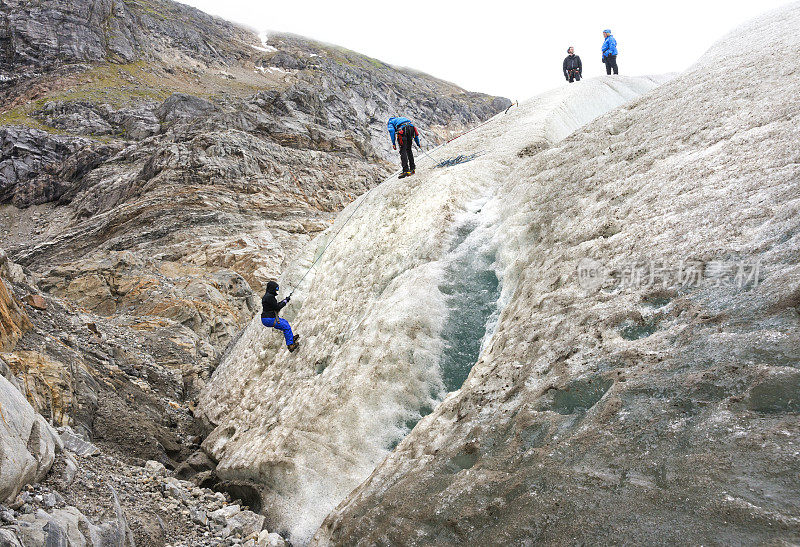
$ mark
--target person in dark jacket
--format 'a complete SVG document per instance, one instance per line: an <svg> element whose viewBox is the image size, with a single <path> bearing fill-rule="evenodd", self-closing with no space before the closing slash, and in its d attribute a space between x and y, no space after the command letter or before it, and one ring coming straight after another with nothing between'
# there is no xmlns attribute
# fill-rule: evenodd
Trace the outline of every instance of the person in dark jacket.
<svg viewBox="0 0 800 547"><path fill-rule="evenodd" d="M400 154L402 166L402 172L398 178L403 178L414 174L415 170L415 163L412 148L412 141L416 141L417 146L421 149L418 130L409 119L404 117L391 117L388 121L388 129L393 148L398 149L395 143L396 137L400 148Z"/></svg>
<svg viewBox="0 0 800 547"><path fill-rule="evenodd" d="M276 281L268 281L266 291L262 299L262 308L261 321L264 326L274 328L282 331L284 335L287 347L291 353L298 347L299 336L295 336L288 321L278 316L279 311L288 304L290 300L290 295L278 303L276 296L280 287Z"/></svg>
<svg viewBox="0 0 800 547"><path fill-rule="evenodd" d="M573 47L569 47L567 51L568 55L564 60L563 65L563 71L566 79L569 83L573 83L575 81L581 81L582 63L579 56L575 55Z"/></svg>
<svg viewBox="0 0 800 547"><path fill-rule="evenodd" d="M606 66L607 74L612 75L612 69L614 74L618 74L617 57L618 52L616 40L612 34L610 29L603 30L603 35L605 39L601 49L602 49L602 58L603 62Z"/></svg>

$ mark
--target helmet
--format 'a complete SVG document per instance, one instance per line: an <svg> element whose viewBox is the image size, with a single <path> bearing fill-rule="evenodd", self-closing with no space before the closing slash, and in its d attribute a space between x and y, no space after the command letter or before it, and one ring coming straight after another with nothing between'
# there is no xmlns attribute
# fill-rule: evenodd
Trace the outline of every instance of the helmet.
<svg viewBox="0 0 800 547"><path fill-rule="evenodd" d="M277 282L275 281L269 281L267 284L266 289L266 293L274 295L278 295L279 286Z"/></svg>
<svg viewBox="0 0 800 547"><path fill-rule="evenodd" d="M605 29L603 32L603 33L612 34L610 29Z"/></svg>

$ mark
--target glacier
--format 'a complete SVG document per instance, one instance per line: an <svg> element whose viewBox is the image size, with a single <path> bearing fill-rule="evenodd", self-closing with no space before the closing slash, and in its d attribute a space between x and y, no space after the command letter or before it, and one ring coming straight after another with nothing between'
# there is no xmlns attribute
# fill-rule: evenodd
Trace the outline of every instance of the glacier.
<svg viewBox="0 0 800 547"><path fill-rule="evenodd" d="M222 361L200 399L196 413L213 429L202 447L218 461L217 475L231 484L245 484L257 491L271 528L288 532L293 541L307 542L327 515L356 488L408 433L411 428L459 389L484 348L488 347L502 311L508 304L522 273L515 258L526 253L532 227L516 223L512 229L503 228L510 207L524 206L525 163L603 114L644 95L672 76L598 78L558 88L519 105L450 143L418 155L417 175L404 179L391 178L350 204L327 231L310 243L299 258L286 269L280 281L283 290L294 290L292 302L283 314L303 338L301 350L291 355L282 347L280 335L254 319ZM474 156L470 161L447 167L434 167L450 158Z"/></svg>
<svg viewBox="0 0 800 547"><path fill-rule="evenodd" d="M516 141L512 146L523 153L502 158L507 165L488 205L500 291L496 321L465 383L428 414L353 492L328 515L311 543L316 545L789 544L800 539L800 207L800 79L795 60L800 54L800 3L795 2L760 17L725 36L685 73L604 115L557 142Z"/></svg>

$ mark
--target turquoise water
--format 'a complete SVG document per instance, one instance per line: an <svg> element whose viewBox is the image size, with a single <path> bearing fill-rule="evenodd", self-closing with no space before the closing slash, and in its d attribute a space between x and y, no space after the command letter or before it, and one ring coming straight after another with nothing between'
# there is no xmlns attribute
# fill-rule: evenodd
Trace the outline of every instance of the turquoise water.
<svg viewBox="0 0 800 547"><path fill-rule="evenodd" d="M497 304L500 294L500 284L494 270L495 255L488 240L488 233L480 228L479 211L470 215L459 224L453 236L439 289L445 296L448 313L441 335L445 346L440 361L440 371L444 392L439 393L441 387L434 388L431 396L439 401L446 393L460 389L479 357L482 342L497 310ZM401 424L402 430L409 433L422 418L434 410L428 405L418 409L418 414ZM402 438L393 442L388 448L393 450Z"/></svg>
<svg viewBox="0 0 800 547"><path fill-rule="evenodd" d="M453 260L446 266L444 281L439 288L446 296L449 313L442 334L445 345L441 363L442 378L447 392L460 389L478 358L483 340L490 320L497 307L500 291L499 281L493 268L495 257L494 252L473 239L476 224L468 223L459 227L456 234Z"/></svg>

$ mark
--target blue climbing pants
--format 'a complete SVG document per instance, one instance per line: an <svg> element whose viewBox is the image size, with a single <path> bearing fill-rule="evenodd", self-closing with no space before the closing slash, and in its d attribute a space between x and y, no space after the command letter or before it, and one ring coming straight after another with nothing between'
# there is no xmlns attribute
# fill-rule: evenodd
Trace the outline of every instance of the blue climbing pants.
<svg viewBox="0 0 800 547"><path fill-rule="evenodd" d="M275 318L263 317L261 319L262 324L266 327L275 328L282 331L284 335L287 346L294 343L294 337L289 322L282 318L277 318L277 324L275 324L276 320Z"/></svg>

